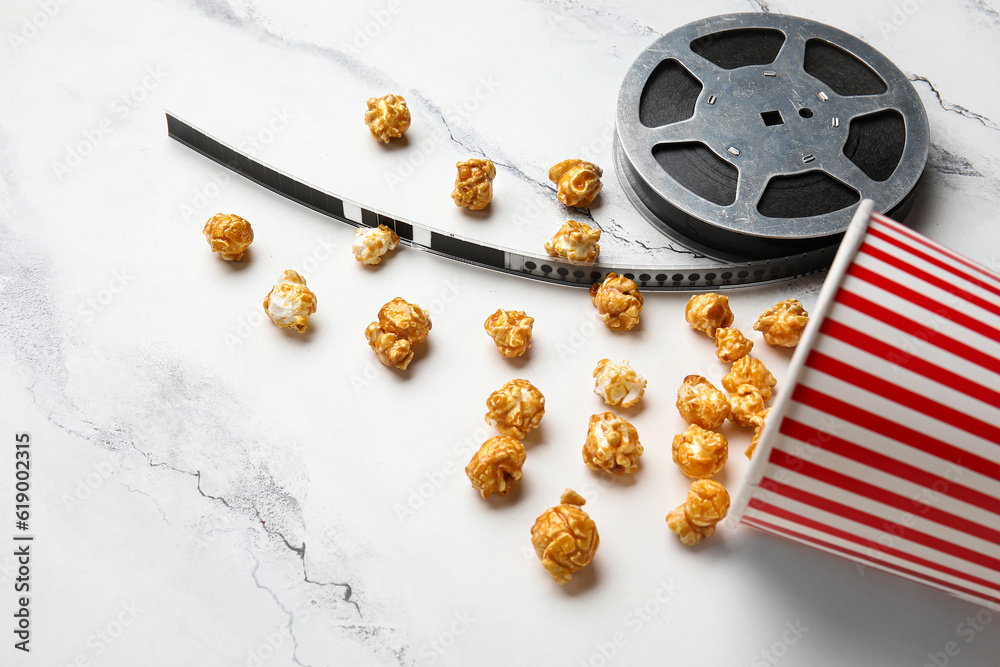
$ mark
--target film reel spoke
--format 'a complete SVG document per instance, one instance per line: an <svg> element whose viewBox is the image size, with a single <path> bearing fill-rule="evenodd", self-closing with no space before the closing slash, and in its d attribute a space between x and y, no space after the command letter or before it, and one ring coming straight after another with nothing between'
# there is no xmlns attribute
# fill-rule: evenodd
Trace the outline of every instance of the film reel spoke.
<svg viewBox="0 0 1000 667"><path fill-rule="evenodd" d="M790 33L785 35L785 40L777 56L771 66L772 71L804 71L805 52L807 37L801 34Z"/></svg>
<svg viewBox="0 0 1000 667"><path fill-rule="evenodd" d="M868 115L891 108L895 106L893 96L887 93L877 95L846 97L838 97L832 100L831 108L835 111L834 116L838 118L841 123L848 123L855 118Z"/></svg>
<svg viewBox="0 0 1000 667"><path fill-rule="evenodd" d="M870 191L871 187L876 183L873 179L842 153L823 161L820 167L827 173L842 183L859 193Z"/></svg>
<svg viewBox="0 0 1000 667"><path fill-rule="evenodd" d="M749 221L757 216L757 206L770 180L767 174L747 169L740 171L737 189L736 200L731 209L731 213L736 219Z"/></svg>
<svg viewBox="0 0 1000 667"><path fill-rule="evenodd" d="M645 128L648 137L643 142L651 151L657 144L664 144L697 141L704 135L704 115L697 114L691 118L674 123L653 128Z"/></svg>
<svg viewBox="0 0 1000 667"><path fill-rule="evenodd" d="M670 57L676 58L681 65L705 86L718 79L725 74L725 70L710 61L705 59L693 52L689 49L671 49Z"/></svg>

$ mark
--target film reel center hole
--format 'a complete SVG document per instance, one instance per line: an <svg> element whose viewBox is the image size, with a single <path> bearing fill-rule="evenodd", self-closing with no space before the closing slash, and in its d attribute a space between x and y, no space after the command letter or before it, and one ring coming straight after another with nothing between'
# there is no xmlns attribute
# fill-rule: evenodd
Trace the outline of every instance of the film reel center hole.
<svg viewBox="0 0 1000 667"><path fill-rule="evenodd" d="M812 118L814 114L812 110L808 108L801 108L798 112L802 118Z"/></svg>
<svg viewBox="0 0 1000 667"><path fill-rule="evenodd" d="M778 110L761 112L760 115L765 125L768 126L780 125L784 123L782 116Z"/></svg>

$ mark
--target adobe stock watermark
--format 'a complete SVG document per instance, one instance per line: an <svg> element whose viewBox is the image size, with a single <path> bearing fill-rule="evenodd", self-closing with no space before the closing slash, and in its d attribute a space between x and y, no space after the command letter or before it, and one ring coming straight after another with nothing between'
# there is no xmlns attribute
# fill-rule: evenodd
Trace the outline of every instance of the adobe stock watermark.
<svg viewBox="0 0 1000 667"><path fill-rule="evenodd" d="M963 641L965 645L971 644L993 621L996 615L1000 613L1000 603L992 602L981 608L973 615L969 615L956 626L955 632ZM922 667L946 667L950 664L952 659L960 655L963 647L956 641L949 641L943 646L941 651L934 651L926 653L928 660Z"/></svg>
<svg viewBox="0 0 1000 667"><path fill-rule="evenodd" d="M607 122L601 132L589 142L580 146L572 155L576 158L594 162L602 161L605 151L609 150L613 143L615 128L614 120ZM534 226L543 213L542 209L533 201L528 203L522 211L513 215L513 223L516 230L520 231L529 226Z"/></svg>
<svg viewBox="0 0 1000 667"><path fill-rule="evenodd" d="M613 487L613 483L607 480L606 476L594 476L580 484L576 485L574 489L589 503L593 503L594 500ZM531 564L537 564L539 559L532 546L526 544L521 547L521 554L525 562Z"/></svg>
<svg viewBox="0 0 1000 667"><path fill-rule="evenodd" d="M467 610L466 612L455 612L447 628L440 632L437 636L420 646L419 654L426 662L422 664L433 664L449 650L469 629L476 620Z"/></svg>
<svg viewBox="0 0 1000 667"><path fill-rule="evenodd" d="M260 642L255 648L248 650L247 658L245 662L245 667L262 667L271 660L286 643L294 643L291 628L291 623L296 621L304 623L310 618L311 612L307 607L299 611L292 611L292 620L289 624L282 626L276 630L263 635Z"/></svg>
<svg viewBox="0 0 1000 667"><path fill-rule="evenodd" d="M123 459L122 453L115 451L111 451L106 459L97 463L90 472L78 478L72 489L72 492L64 492L61 497L62 502L65 509L72 512L85 501L91 497L96 490L103 486L120 466Z"/></svg>
<svg viewBox="0 0 1000 667"><path fill-rule="evenodd" d="M141 80L127 92L114 100L109 108L110 114L101 119L96 125L80 131L82 138L65 147L65 155L63 159L54 163L53 172L60 182L82 164L125 119L154 91L166 80L168 74L161 65L152 65L147 67Z"/></svg>
<svg viewBox="0 0 1000 667"><path fill-rule="evenodd" d="M366 357L363 369L359 372L352 373L349 380L354 390L355 395L359 396L369 389L372 385L384 378L390 371L379 361L370 357ZM465 290L465 286L457 279L447 279L443 288L436 298L425 304L418 304L430 313L432 324L434 316L440 315L452 304L456 301Z"/></svg>
<svg viewBox="0 0 1000 667"><path fill-rule="evenodd" d="M12 49L16 52L34 38L48 25L50 21L58 15L63 7L69 4L70 0L38 0L36 4L40 11L34 12L29 16L24 16L21 22L20 29L17 33L8 32L8 41Z"/></svg>
<svg viewBox="0 0 1000 667"><path fill-rule="evenodd" d="M795 453L796 461L789 462L788 466L777 469L771 476L772 481L764 480L752 493L748 499L741 499L734 502L730 509L730 515L741 515L746 511L748 506L756 502L767 504L777 496L775 484L783 484L789 481L792 473L796 473L800 471L803 464L812 461L829 441L843 431L846 421L825 413L819 419L816 425L818 434L803 443L803 447ZM733 530L738 528L738 524L728 521L721 524L724 528Z"/></svg>
<svg viewBox="0 0 1000 667"><path fill-rule="evenodd" d="M892 11L887 19L882 19L877 22L877 26L883 38L888 39L891 34L901 29L920 8L928 0L905 0L901 3L892 5Z"/></svg>
<svg viewBox="0 0 1000 667"><path fill-rule="evenodd" d="M243 315L239 317L235 326L223 334L223 339L229 351L233 352L238 347L251 338L268 319L267 315L260 305L255 305ZM332 236L317 238L314 247L310 254L299 261L292 264L290 268L306 278L332 257L343 245Z"/></svg>
<svg viewBox="0 0 1000 667"><path fill-rule="evenodd" d="M659 616L665 606L670 603L681 589L680 585L670 578L665 581L661 579L657 580L658 588L641 604L635 606L624 615L619 628L604 639L597 641L594 645L594 652L578 662L579 667L604 667L612 662L622 648L626 646L631 639L641 633L647 624Z"/></svg>
<svg viewBox="0 0 1000 667"><path fill-rule="evenodd" d="M422 474L421 481L407 489L406 501L394 503L393 509L402 524L417 513L443 486L446 481L460 471L464 472L465 465L479 449L482 444L495 433L483 424L462 439L454 442L451 449L452 455L438 466Z"/></svg>
<svg viewBox="0 0 1000 667"><path fill-rule="evenodd" d="M232 177L228 171L223 168L213 172L208 181L203 184L192 189L190 200L179 204L179 213L184 221L188 221L197 216L203 216L205 210L222 192L232 181ZM241 152L253 158L265 147L274 141L276 137L286 129L294 119L294 115L289 112L285 106L280 109L272 109L272 114L266 123L255 132L251 133L238 147Z"/></svg>
<svg viewBox="0 0 1000 667"><path fill-rule="evenodd" d="M92 324L98 316L109 308L118 296L137 280L136 275L129 268L114 270L104 286L91 295L82 299L73 310L73 316L66 324L63 331L63 339L69 339L76 337L80 332L80 324Z"/></svg>
<svg viewBox="0 0 1000 667"><path fill-rule="evenodd" d="M233 532L239 527L237 521L224 513L220 513L199 517L197 524L197 533L188 535L187 544L194 555L199 555L201 551L210 547L221 535Z"/></svg>
<svg viewBox="0 0 1000 667"><path fill-rule="evenodd" d="M565 339L556 344L556 351L561 361L565 361L583 349L600 328L605 326L596 310L590 309L586 317L568 328L568 333Z"/></svg>
<svg viewBox="0 0 1000 667"><path fill-rule="evenodd" d="M389 189L393 190L415 173L420 166L444 144L452 140L447 129L436 129L430 135L430 139L406 151L397 164L394 170L384 172L384 179ZM502 84L491 75L480 77L473 92L443 114L445 122L450 126L469 120L485 101L490 98Z"/></svg>
<svg viewBox="0 0 1000 667"><path fill-rule="evenodd" d="M800 618L793 621L787 621L782 635L769 646L762 649L752 657L750 663L751 667L766 667L778 664L789 652L790 648L798 643L811 629L801 623Z"/></svg>
<svg viewBox="0 0 1000 667"><path fill-rule="evenodd" d="M596 161L603 156L610 150L613 144L616 125L613 119L607 121L600 133L589 142L579 147L573 157L590 161Z"/></svg>
<svg viewBox="0 0 1000 667"><path fill-rule="evenodd" d="M357 56L365 49L387 28L403 9L403 3L399 0L389 0L384 9L371 10L370 14L371 18L361 26L356 26L351 43L342 43L339 48L341 52L353 56Z"/></svg>
<svg viewBox="0 0 1000 667"><path fill-rule="evenodd" d="M86 640L86 650L78 653L68 667L87 667L102 663L94 662L94 658L101 656L124 634L125 630L137 621L142 610L134 601L121 603L120 610L115 617L104 626L93 633Z"/></svg>
<svg viewBox="0 0 1000 667"><path fill-rule="evenodd" d="M901 540L905 539L906 530L913 528L917 523L918 515L924 515L939 503L945 497L952 483L962 478L966 471L954 464L949 464L942 478L937 480L929 487L923 487L912 496L910 501L913 506L914 512L905 512L901 514L898 523L884 522L879 536L874 545L867 548L865 554L871 561L881 561L886 552L895 548ZM860 561L854 561L859 575L864 576L868 565Z"/></svg>

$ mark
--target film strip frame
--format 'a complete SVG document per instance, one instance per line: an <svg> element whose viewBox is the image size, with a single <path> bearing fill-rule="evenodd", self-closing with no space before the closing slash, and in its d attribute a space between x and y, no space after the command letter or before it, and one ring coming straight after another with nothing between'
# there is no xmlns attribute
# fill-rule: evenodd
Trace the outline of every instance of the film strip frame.
<svg viewBox="0 0 1000 667"><path fill-rule="evenodd" d="M560 285L587 288L613 272L633 280L645 291L698 291L716 288L759 285L824 271L836 252L836 246L795 256L733 264L707 265L645 265L619 266L597 263L569 262L546 255L535 255L484 243L396 217L308 184L247 155L209 135L171 113L166 112L168 134L171 138L253 182L310 209L357 228L370 228L383 224L396 232L403 245L443 257L489 270Z"/></svg>

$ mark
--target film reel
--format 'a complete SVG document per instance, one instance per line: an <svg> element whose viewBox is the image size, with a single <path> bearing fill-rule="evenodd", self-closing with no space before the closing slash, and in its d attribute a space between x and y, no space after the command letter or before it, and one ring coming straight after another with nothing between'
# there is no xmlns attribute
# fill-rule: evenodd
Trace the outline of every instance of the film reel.
<svg viewBox="0 0 1000 667"><path fill-rule="evenodd" d="M799 256L799 272L803 261L820 268L829 257L815 251L838 243L859 200L873 199L877 211L900 218L904 216L928 158L929 130L923 106L911 83L886 57L854 36L815 21L777 14L751 13L718 16L690 23L658 39L638 57L626 74L619 93L616 124L616 163L621 183L640 212L663 233L706 255L728 263Z"/></svg>

